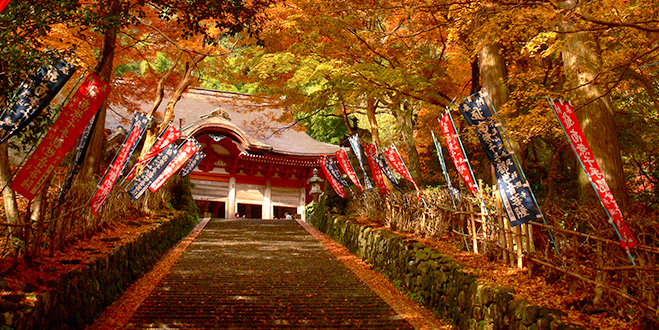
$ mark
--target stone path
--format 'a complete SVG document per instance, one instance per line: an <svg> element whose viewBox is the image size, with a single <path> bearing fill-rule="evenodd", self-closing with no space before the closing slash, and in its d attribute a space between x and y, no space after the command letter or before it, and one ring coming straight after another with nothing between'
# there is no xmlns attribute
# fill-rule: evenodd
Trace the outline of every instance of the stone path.
<svg viewBox="0 0 659 330"><path fill-rule="evenodd" d="M147 290L147 294L121 327L129 329L415 329L433 329L443 326L428 314L421 316L412 309L403 309L390 301L388 305L381 297L364 283L368 283L371 287L380 286L372 280L362 280L332 253L327 250L328 243L319 241L317 232L312 236L299 222L288 220L215 219L208 222L171 267L164 277ZM100 324L94 324L94 329L107 328ZM397 312L389 304L396 306Z"/></svg>

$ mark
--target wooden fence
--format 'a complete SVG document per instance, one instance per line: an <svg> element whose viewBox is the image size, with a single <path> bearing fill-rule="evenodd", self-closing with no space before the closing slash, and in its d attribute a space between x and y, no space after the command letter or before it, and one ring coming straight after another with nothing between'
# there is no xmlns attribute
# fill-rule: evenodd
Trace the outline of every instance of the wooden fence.
<svg viewBox="0 0 659 330"><path fill-rule="evenodd" d="M415 192L405 194L395 191L386 198L373 195L365 197L356 196L352 207L364 217L379 219L394 230L438 239L448 233L459 236L467 250L499 260L519 269L542 269L547 273L571 276L593 288L593 304L624 302L642 310L642 314L656 322L659 318L657 281L659 253L659 227L650 222L646 227L636 219L628 224L639 240L639 245L631 249L630 254L634 258L636 265L632 265L626 251L620 246L613 228L606 220L601 210L587 209L575 214L574 210L565 210L555 207L550 210L544 210L547 223L533 222L512 228L503 211L497 194L484 196L483 203L471 197L463 197L460 203L454 206L447 192L437 189L425 189L422 193L428 207L417 201ZM550 231L554 242L550 238Z"/></svg>
<svg viewBox="0 0 659 330"><path fill-rule="evenodd" d="M53 254L77 239L87 237L120 218L136 218L144 214L144 210L164 207L172 182L160 189L157 194L142 198L139 203L133 202L126 193L122 193L123 189L117 187L107 200L102 212L97 215L93 215L89 206L88 201L94 190L94 186L90 184L77 184L70 189L64 201L59 203L59 190L50 191L38 205L43 209L36 218L32 210L37 206L19 197L18 201L21 206L19 223L7 223L6 218L0 219L0 259L7 258L20 258L34 259L43 254Z"/></svg>

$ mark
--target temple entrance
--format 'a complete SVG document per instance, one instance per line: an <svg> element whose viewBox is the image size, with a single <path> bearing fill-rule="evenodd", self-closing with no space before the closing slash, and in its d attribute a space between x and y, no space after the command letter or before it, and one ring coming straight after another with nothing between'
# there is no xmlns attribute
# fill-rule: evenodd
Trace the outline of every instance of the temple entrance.
<svg viewBox="0 0 659 330"><path fill-rule="evenodd" d="M199 210L198 212L200 217L204 217L208 216L212 218L225 218L225 203L221 201L214 201L194 200Z"/></svg>
<svg viewBox="0 0 659 330"><path fill-rule="evenodd" d="M274 206L274 210L273 217L277 219L284 219L285 217L285 213L286 213L290 214L293 218L300 217L297 213L297 209L296 207L292 207Z"/></svg>
<svg viewBox="0 0 659 330"><path fill-rule="evenodd" d="M254 204L246 204L238 203L237 211L241 217L244 217L250 219L261 219L262 217L262 205Z"/></svg>

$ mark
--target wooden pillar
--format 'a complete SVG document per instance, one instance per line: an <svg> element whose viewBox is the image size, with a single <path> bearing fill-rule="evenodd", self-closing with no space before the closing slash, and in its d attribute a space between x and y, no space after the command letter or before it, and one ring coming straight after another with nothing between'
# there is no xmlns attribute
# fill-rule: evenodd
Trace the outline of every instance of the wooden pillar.
<svg viewBox="0 0 659 330"><path fill-rule="evenodd" d="M262 219L272 219L273 217L272 193L271 181L270 180L266 180L265 184L265 188L264 197L262 208Z"/></svg>
<svg viewBox="0 0 659 330"><path fill-rule="evenodd" d="M477 254L479 253L478 246L478 242L476 224L474 212L473 204L469 203L469 220L471 231L473 246L473 252Z"/></svg>
<svg viewBox="0 0 659 330"><path fill-rule="evenodd" d="M523 267L523 251L522 234L522 230L521 225L519 225L515 227L515 232L517 249L516 254L517 252L517 265L518 269L522 269Z"/></svg>
<svg viewBox="0 0 659 330"><path fill-rule="evenodd" d="M300 203L298 207L297 208L297 213L301 215L301 220L306 222L306 214L305 210L306 204L306 189L303 183L300 189Z"/></svg>
<svg viewBox="0 0 659 330"><path fill-rule="evenodd" d="M236 178L234 177L230 177L229 182L229 194L226 206L225 208L226 218L234 218L237 209L236 198Z"/></svg>

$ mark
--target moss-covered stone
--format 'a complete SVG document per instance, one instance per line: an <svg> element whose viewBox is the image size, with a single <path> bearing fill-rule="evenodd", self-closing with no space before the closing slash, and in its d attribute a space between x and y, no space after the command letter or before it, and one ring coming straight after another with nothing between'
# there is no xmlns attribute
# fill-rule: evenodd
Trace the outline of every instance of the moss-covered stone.
<svg viewBox="0 0 659 330"><path fill-rule="evenodd" d="M563 316L557 311L536 306L529 306L528 302L513 299L513 288L478 284L474 276L462 271L462 266L441 252L414 240L399 236L387 230L377 230L359 225L344 217L315 215L309 222L318 229L350 249L357 256L370 263L393 281L400 284L411 296L418 297L426 307L438 314L452 319L456 329L550 329L577 328L567 325L558 319Z"/></svg>
<svg viewBox="0 0 659 330"><path fill-rule="evenodd" d="M189 232L197 222L197 217L189 213L181 213L168 221L163 222L151 231L143 234L127 244L115 248L113 252L97 259L88 264L82 269L63 274L57 282L53 283L54 290L36 294L31 305L18 305L13 309L5 302L1 307L0 328L20 330L35 329L82 329L89 324L131 284L149 270L154 263L172 246Z"/></svg>

